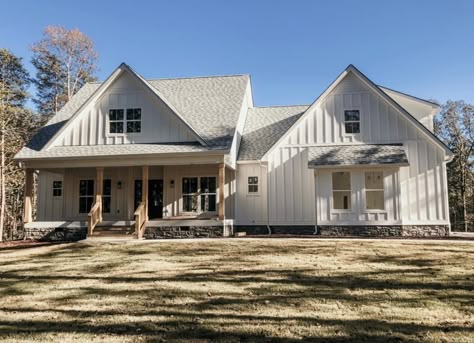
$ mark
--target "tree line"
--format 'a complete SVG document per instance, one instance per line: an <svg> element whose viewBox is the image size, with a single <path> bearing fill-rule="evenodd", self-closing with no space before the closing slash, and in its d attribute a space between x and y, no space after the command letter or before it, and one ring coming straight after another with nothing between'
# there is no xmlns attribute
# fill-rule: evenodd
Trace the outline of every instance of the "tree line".
<svg viewBox="0 0 474 343"><path fill-rule="evenodd" d="M22 57L16 56L7 48L0 48L0 240L11 239L23 238L22 215L23 209L24 173L13 159L14 155L27 143L34 133L52 117L86 82L96 81L97 62L98 56L92 39L77 29L69 29L59 26L50 26L45 28L42 39L31 46L32 57L30 62L36 72L31 76L26 69ZM463 101L449 101L442 105L439 115L435 119L435 132L455 154L453 161L448 165L448 182L451 224L454 230L474 230L474 106ZM34 86L35 95L29 94L30 86ZM32 109L29 103L35 104Z"/></svg>

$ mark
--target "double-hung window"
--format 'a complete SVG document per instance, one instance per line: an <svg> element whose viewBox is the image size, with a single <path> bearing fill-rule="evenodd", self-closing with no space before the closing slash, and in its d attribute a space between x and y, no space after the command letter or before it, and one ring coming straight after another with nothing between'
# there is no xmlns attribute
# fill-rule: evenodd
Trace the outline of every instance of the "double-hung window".
<svg viewBox="0 0 474 343"><path fill-rule="evenodd" d="M183 212L197 212L198 206L198 177L184 177L182 180L182 185L183 207Z"/></svg>
<svg viewBox="0 0 474 343"><path fill-rule="evenodd" d="M344 121L345 133L348 134L359 134L360 132L360 111L358 110L345 110L344 113Z"/></svg>
<svg viewBox="0 0 474 343"><path fill-rule="evenodd" d="M216 177L200 177L201 207L201 212L216 212Z"/></svg>
<svg viewBox="0 0 474 343"><path fill-rule="evenodd" d="M351 177L350 172L333 172L332 175L333 200L333 208L341 210L351 210Z"/></svg>
<svg viewBox="0 0 474 343"><path fill-rule="evenodd" d="M53 196L56 197L61 197L62 195L62 181L53 181Z"/></svg>
<svg viewBox="0 0 474 343"><path fill-rule="evenodd" d="M141 108L128 108L126 109L109 109L109 133L113 134L134 133L141 133Z"/></svg>
<svg viewBox="0 0 474 343"><path fill-rule="evenodd" d="M110 109L109 112L109 132L112 133L123 133L124 131L124 122L123 124L124 118L124 110L122 109Z"/></svg>
<svg viewBox="0 0 474 343"><path fill-rule="evenodd" d="M89 213L90 210L94 201L94 180L80 180L79 189L79 213L83 214L84 213Z"/></svg>
<svg viewBox="0 0 474 343"><path fill-rule="evenodd" d="M384 188L383 171L374 171L372 172L365 172L365 186L366 210L384 210Z"/></svg>
<svg viewBox="0 0 474 343"><path fill-rule="evenodd" d="M251 176L249 177L248 178L248 193L251 194L258 194L259 191L258 186L258 177L256 176Z"/></svg>
<svg viewBox="0 0 474 343"><path fill-rule="evenodd" d="M102 213L110 213L111 211L111 193L112 187L111 180L109 179L104 179L103 182L102 206Z"/></svg>

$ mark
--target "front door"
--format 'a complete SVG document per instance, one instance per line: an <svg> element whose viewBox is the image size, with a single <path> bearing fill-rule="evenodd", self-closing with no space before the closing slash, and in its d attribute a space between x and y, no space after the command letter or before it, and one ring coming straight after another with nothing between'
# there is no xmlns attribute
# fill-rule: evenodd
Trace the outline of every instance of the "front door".
<svg viewBox="0 0 474 343"><path fill-rule="evenodd" d="M149 180L148 199L148 216L150 220L158 218L162 218L163 212L163 180Z"/></svg>
<svg viewBox="0 0 474 343"><path fill-rule="evenodd" d="M162 218L163 202L163 180L149 180L148 193L148 215L149 219ZM142 196L142 180L135 180L135 210L141 202Z"/></svg>

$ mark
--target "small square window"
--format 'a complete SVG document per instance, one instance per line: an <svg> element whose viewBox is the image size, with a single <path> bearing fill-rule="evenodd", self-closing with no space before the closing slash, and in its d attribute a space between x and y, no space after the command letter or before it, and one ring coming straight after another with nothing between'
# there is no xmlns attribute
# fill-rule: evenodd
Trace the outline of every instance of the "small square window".
<svg viewBox="0 0 474 343"><path fill-rule="evenodd" d="M256 176L250 176L252 177L248 177L248 193L258 193L258 177Z"/></svg>
<svg viewBox="0 0 474 343"><path fill-rule="evenodd" d="M54 197L58 197L62 196L62 181L53 181L53 195Z"/></svg>

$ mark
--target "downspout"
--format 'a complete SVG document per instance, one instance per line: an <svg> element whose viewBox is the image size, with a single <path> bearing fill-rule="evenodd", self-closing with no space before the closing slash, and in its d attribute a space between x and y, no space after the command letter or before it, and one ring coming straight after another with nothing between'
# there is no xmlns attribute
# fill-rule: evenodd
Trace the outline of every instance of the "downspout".
<svg viewBox="0 0 474 343"><path fill-rule="evenodd" d="M268 170L268 165L263 164L261 160L260 162L260 166L262 169L262 165L266 170L266 178L267 184L266 195L267 199L266 203L267 211L267 225L268 235L270 235L272 234L270 224L269 226L270 221L269 206L269 190L270 190Z"/></svg>
<svg viewBox="0 0 474 343"><path fill-rule="evenodd" d="M318 209L317 202L318 204L317 197L317 193L318 195L317 188L317 174L315 169L314 172L314 193L315 199L314 197L315 203L314 202L315 210L315 222L314 233L312 234L317 235L318 233Z"/></svg>

